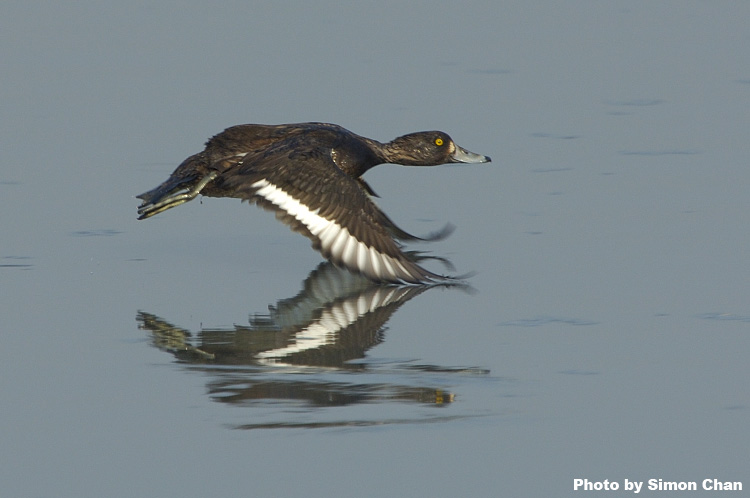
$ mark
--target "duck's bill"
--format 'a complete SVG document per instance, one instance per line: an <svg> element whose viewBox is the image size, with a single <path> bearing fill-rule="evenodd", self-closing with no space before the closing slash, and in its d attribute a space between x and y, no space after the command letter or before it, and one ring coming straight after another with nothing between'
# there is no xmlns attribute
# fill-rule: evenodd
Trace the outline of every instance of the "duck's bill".
<svg viewBox="0 0 750 498"><path fill-rule="evenodd" d="M482 155L471 152L456 145L454 151L450 156L453 162L464 163L482 163L491 162L491 158L487 156Z"/></svg>

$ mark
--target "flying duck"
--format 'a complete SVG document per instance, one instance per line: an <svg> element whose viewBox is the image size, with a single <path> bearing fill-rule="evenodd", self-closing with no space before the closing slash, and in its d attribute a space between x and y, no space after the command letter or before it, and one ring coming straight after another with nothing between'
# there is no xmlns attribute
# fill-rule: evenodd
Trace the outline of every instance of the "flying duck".
<svg viewBox="0 0 750 498"><path fill-rule="evenodd" d="M386 163L414 166L430 166L448 163L487 163L491 158L462 149L444 132L430 131L407 134L385 144L355 134L337 125L322 123L302 123L277 125L244 124L231 127L208 140L204 150L184 160L164 183L136 197L144 200L138 209L139 221L193 199L197 196L240 198L276 212L279 219L313 241L313 247L334 263L376 281L403 284L419 284L443 282L447 279L417 265L417 257L402 250L400 241L433 240L443 237L452 230L449 226L437 234L424 238L414 236L397 227L371 199L377 195L360 176L375 165Z"/></svg>

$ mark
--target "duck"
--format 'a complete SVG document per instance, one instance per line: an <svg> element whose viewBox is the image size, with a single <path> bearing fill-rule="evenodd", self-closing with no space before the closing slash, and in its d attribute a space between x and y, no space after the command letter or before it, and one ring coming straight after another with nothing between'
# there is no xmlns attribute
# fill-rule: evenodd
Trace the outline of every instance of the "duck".
<svg viewBox="0 0 750 498"><path fill-rule="evenodd" d="M373 167L385 163L409 166L432 166L450 163L489 163L490 157L471 152L457 145L448 134L440 131L425 131L407 134L386 143L360 136L336 124L311 122L279 125L245 124L230 127L206 141L204 150L185 159L164 182L153 189L137 196L142 202L138 208L138 219L143 220L192 200L198 196L241 199L275 212L279 220L311 240L313 248L334 264L378 282L394 284L426 284L446 281L449 277L434 273L422 267L415 253L404 250L404 242L442 239L452 231L451 225L425 237L415 236L398 227L376 204L373 198L378 196L361 176Z"/></svg>

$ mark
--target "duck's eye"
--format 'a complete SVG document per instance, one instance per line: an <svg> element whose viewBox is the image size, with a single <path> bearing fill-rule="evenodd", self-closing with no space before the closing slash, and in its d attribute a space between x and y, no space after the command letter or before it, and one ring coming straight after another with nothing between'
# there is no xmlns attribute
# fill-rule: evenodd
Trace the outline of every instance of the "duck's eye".
<svg viewBox="0 0 750 498"><path fill-rule="evenodd" d="M434 143L438 146L442 146L444 142L443 139L438 137L438 138L435 139Z"/></svg>

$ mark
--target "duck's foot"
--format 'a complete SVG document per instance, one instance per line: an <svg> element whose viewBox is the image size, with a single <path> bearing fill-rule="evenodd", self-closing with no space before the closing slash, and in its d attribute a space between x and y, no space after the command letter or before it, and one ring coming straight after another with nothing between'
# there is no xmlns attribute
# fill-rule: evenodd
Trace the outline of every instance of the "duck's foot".
<svg viewBox="0 0 750 498"><path fill-rule="evenodd" d="M146 219L159 213L189 201L195 198L207 184L214 180L218 176L218 172L213 171L205 176L189 190L180 189L176 192L163 197L158 192L142 194L140 197L145 199L138 209L138 220ZM158 201L153 203L152 199Z"/></svg>

